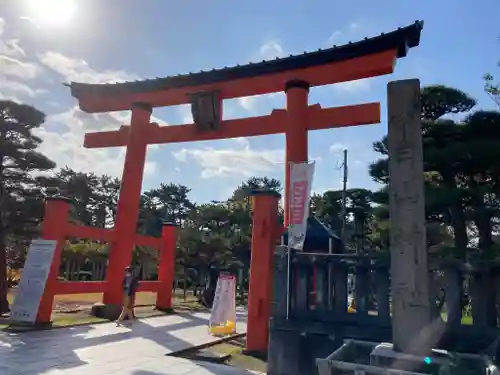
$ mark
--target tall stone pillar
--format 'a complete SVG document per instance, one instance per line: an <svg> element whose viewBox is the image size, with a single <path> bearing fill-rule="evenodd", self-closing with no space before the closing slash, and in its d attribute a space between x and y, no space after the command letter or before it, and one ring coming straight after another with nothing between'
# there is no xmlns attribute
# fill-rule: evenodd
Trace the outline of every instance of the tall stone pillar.
<svg viewBox="0 0 500 375"><path fill-rule="evenodd" d="M431 322L425 222L425 206L423 168L423 155L421 121L420 84L418 79L393 81L388 84L388 134L389 166L390 239L391 249L391 279L393 330L393 342L395 350L414 354L426 354L430 348L429 335L431 330Z"/></svg>

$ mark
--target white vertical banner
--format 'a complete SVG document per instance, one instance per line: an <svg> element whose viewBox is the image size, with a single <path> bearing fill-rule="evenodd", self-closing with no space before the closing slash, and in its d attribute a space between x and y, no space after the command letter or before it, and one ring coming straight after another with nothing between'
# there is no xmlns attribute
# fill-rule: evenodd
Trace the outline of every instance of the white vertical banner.
<svg viewBox="0 0 500 375"><path fill-rule="evenodd" d="M236 328L235 323L236 325L236 277L232 275L227 275L221 274L218 279L212 308L209 320L209 328L212 333L217 334L230 334L235 332Z"/></svg>
<svg viewBox="0 0 500 375"><path fill-rule="evenodd" d="M304 245L307 228L307 221L309 216L310 196L315 166L314 162L309 163L290 163L290 178L288 210L289 223L288 224L288 247L292 249L302 250Z"/></svg>
<svg viewBox="0 0 500 375"><path fill-rule="evenodd" d="M33 240L30 245L20 282L17 288L14 301L10 315L10 320L15 321L22 322L35 323L41 298L44 292L51 266L57 244L56 240Z"/></svg>

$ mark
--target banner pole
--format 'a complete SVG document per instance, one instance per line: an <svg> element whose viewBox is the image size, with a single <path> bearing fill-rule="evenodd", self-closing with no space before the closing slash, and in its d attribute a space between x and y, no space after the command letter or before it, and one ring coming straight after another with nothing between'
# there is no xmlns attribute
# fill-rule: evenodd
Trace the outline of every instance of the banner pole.
<svg viewBox="0 0 500 375"><path fill-rule="evenodd" d="M286 319L289 318L291 307L291 278L291 262L292 250L302 251L304 248L310 209L310 198L315 162L309 162L296 163L290 162L288 166L289 170L289 182L286 206L287 210L288 237L287 250L287 274Z"/></svg>
<svg viewBox="0 0 500 375"><path fill-rule="evenodd" d="M289 319L290 305L290 287L291 281L290 283L291 275L291 248L287 247L287 283L286 304L286 317L287 321Z"/></svg>
<svg viewBox="0 0 500 375"><path fill-rule="evenodd" d="M286 320L290 319L289 318L290 308L291 303L290 299L291 285L290 278L291 280L291 249L289 246L291 233L290 232L290 218L288 217L288 223L287 232L288 240L286 245L287 253L287 269L286 302ZM288 164L290 178L289 182L291 186L288 187L289 193L287 197L288 202L284 202L288 206L286 211L288 216L290 215L291 201L291 195L290 195L293 191L293 184L291 183L292 179L292 163Z"/></svg>

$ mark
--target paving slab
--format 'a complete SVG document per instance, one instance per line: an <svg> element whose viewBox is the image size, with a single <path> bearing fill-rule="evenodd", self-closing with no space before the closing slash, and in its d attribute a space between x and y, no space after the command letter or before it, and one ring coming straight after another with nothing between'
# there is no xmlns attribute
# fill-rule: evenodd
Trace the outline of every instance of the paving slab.
<svg viewBox="0 0 500 375"><path fill-rule="evenodd" d="M208 364L171 357L166 355L187 348L211 343L221 339L208 333L209 313L186 313L141 319L128 326L118 326L114 323L108 323L21 333L4 333L0 335L0 375L7 375L106 375L110 374L153 375L171 374L178 375L190 373L190 375L215 374L212 370L216 368L219 374L241 374L242 370L226 366L219 367ZM246 311L239 309L237 313L237 333L246 333Z"/></svg>

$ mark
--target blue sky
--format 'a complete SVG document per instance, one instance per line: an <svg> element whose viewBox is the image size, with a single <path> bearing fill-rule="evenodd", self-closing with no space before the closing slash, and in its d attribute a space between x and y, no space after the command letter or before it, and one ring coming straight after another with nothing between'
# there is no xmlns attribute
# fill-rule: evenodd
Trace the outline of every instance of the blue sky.
<svg viewBox="0 0 500 375"><path fill-rule="evenodd" d="M399 61L394 75L311 89L310 104L319 103L324 107L380 101L382 105L382 123L378 125L313 132L309 133L309 156L317 160L313 189L317 192L339 187L341 176L338 166L344 146L349 150L349 187L378 188L367 173L367 166L377 158L370 145L386 133L386 85L389 80L418 77L423 84L444 84L458 88L478 99L480 108L493 108L493 104L483 92L482 74L497 70L496 63L500 58L500 26L498 19L500 4L497 0L448 0L411 2L399 0L346 2L315 0L194 1L136 0L43 0L46 5L41 11L37 6L41 0L0 0L0 96L33 104L48 114L47 123L38 133L45 140L41 148L61 166L67 165L75 169L121 176L124 149L87 150L82 148L84 132L117 128L128 121L128 113L89 115L79 111L67 88L60 84L65 81L108 82L165 76L239 64L338 45L390 31L419 19L425 21L420 47L411 50L407 57ZM242 180L254 175L283 179L284 135L253 138L156 146L149 149L143 189L148 189L162 182L183 183L192 189L191 198L198 202L226 199ZM225 119L268 114L274 108L284 108L284 94L229 100L224 107ZM189 107L171 107L155 110L153 116L171 125L191 122ZM65 20L62 2L73 3L74 13Z"/></svg>

